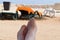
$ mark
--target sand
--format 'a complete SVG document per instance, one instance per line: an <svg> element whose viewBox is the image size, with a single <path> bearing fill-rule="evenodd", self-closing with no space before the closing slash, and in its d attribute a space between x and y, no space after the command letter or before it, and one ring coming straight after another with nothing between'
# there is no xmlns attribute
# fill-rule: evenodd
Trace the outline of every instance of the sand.
<svg viewBox="0 0 60 40"><path fill-rule="evenodd" d="M46 17L45 19L37 20L36 19L37 31L36 36L36 40L60 40L60 17L50 18ZM29 20L0 20L0 40L17 40L17 33L18 31L21 27L21 25L25 24L26 26Z"/></svg>

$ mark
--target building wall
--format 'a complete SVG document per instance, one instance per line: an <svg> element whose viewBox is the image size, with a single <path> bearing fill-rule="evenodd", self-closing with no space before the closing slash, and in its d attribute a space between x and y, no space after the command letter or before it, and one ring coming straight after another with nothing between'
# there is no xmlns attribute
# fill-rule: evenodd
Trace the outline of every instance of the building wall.
<svg viewBox="0 0 60 40"><path fill-rule="evenodd" d="M60 10L60 3L55 3L53 8L57 10Z"/></svg>

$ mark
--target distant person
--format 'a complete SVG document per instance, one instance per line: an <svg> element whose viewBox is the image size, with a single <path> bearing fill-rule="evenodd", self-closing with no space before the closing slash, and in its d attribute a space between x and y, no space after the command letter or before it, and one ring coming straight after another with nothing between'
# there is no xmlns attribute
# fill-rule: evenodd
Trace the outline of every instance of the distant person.
<svg viewBox="0 0 60 40"><path fill-rule="evenodd" d="M35 23L35 19L31 19L28 23L26 27L26 25L22 25L21 29L18 31L17 36L17 40L35 40L36 30L37 32L37 27Z"/></svg>

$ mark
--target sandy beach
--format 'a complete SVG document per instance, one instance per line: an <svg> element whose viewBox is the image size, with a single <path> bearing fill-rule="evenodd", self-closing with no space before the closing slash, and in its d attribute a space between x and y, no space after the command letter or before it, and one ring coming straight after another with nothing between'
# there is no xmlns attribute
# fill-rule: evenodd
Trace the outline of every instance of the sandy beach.
<svg viewBox="0 0 60 40"><path fill-rule="evenodd" d="M60 40L60 17L50 18L46 17L46 18L39 20L36 19L37 28L36 39L37 40ZM0 20L0 40L17 40L17 33L18 31L21 27L21 25L25 24L26 26L29 20Z"/></svg>
<svg viewBox="0 0 60 40"><path fill-rule="evenodd" d="M49 17L45 17L41 19L36 19L36 25L37 25L37 32L36 32L36 36L35 36L36 37L36 40L60 40L60 13L57 13L55 14L55 17L52 18L49 18ZM27 25L28 22L29 20L0 20L0 40L17 40L17 33L18 31L21 28L22 25L24 25L24 24ZM38 10L40 12L43 13L45 9L45 8L48 8L49 6L55 9L59 9L59 12L60 12L60 3L54 4L53 5L42 5L40 6L40 5L38 6L38 5L34 5L32 6L32 5L26 5L32 7L32 9L35 11ZM8 12L13 12L13 13L16 13L16 9L17 9L18 5L13 4L10 6L10 10ZM0 13L5 11L3 10L3 4L0 4ZM19 4L19 6L24 4ZM57 11L57 10L54 10ZM44 15L44 14L41 14ZM28 2L29 3L29 2ZM38 3L38 2L37 3ZM40 8L41 7L41 8ZM39 9L39 10L38 9Z"/></svg>

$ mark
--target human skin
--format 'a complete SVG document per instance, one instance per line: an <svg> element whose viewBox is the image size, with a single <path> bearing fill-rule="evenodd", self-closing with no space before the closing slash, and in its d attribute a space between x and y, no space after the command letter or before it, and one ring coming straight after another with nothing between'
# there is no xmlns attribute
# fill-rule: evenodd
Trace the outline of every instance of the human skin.
<svg viewBox="0 0 60 40"><path fill-rule="evenodd" d="M37 28L34 17L33 19L30 19L27 25L22 25L20 30L18 31L17 36L17 40L35 40L35 37Z"/></svg>

